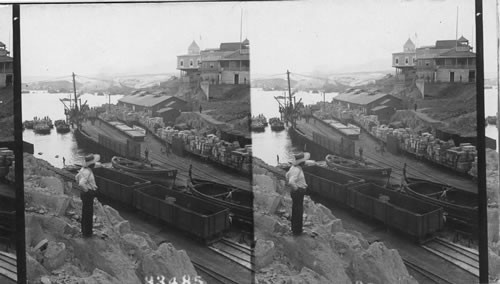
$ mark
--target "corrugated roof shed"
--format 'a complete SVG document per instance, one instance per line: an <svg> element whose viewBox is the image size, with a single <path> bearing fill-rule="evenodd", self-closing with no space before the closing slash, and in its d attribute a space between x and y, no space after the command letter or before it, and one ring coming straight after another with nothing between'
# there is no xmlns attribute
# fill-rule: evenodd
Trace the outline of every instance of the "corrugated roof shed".
<svg viewBox="0 0 500 284"><path fill-rule="evenodd" d="M131 104L140 106L151 107L158 104L170 99L174 97L170 96L161 96L149 94L145 94L146 92L147 91L143 91L139 93L138 94L125 96L119 100L119 102Z"/></svg>
<svg viewBox="0 0 500 284"><path fill-rule="evenodd" d="M171 110L174 110L174 108L168 107L160 109L159 110L155 112L160 113L162 113L167 112Z"/></svg>
<svg viewBox="0 0 500 284"><path fill-rule="evenodd" d="M362 105L366 105L371 103L377 100L385 97L388 96L399 99L389 94L383 93L373 93L363 92L356 94L356 92L352 92L350 93L344 93L340 94L333 98L333 100Z"/></svg>
<svg viewBox="0 0 500 284"><path fill-rule="evenodd" d="M392 108L389 106L382 105L374 107L370 110L375 111L382 110L388 108Z"/></svg>

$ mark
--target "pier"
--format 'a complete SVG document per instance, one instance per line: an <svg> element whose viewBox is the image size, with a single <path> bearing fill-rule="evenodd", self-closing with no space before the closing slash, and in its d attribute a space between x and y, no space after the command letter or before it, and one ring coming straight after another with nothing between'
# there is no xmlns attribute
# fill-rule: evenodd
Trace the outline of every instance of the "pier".
<svg viewBox="0 0 500 284"><path fill-rule="evenodd" d="M477 183L470 178L459 175L449 170L438 167L412 157L403 155L396 155L386 151L382 153L380 150L380 142L363 130L362 130L358 140L354 141L355 149L355 155L357 156L359 147L363 147L363 158L368 162L381 167L392 167L392 171L390 183L396 185L400 184L403 174L402 170L405 163L407 164L407 176L419 178L446 184L472 192L477 193ZM306 136L309 141L298 139L294 141L303 147L306 143L306 150L310 152L314 159L319 160L323 160L329 151L313 142L313 133L318 133L329 138L334 140L347 139L331 128L324 123L320 122L317 118L311 117L307 123L305 119L300 119L296 121L296 129ZM316 149L318 147L323 149Z"/></svg>

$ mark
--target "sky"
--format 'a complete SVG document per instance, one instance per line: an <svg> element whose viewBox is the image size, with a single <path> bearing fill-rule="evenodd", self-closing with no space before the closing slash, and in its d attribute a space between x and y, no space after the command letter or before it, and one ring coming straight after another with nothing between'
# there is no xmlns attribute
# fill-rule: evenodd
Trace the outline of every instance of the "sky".
<svg viewBox="0 0 500 284"><path fill-rule="evenodd" d="M8 5L0 5L0 42L2 42L6 45L7 51L8 49L11 53L11 57L13 55L12 46L13 42L12 37L12 20L11 22L12 14L12 6Z"/></svg>
<svg viewBox="0 0 500 284"><path fill-rule="evenodd" d="M240 22L242 18L242 9L239 3L234 3L199 3L193 4L179 3L110 4L84 5L34 5L21 7L21 42L23 79L26 76L64 76L72 73L90 75L106 73L147 74L178 72L176 69L177 55L186 54L188 47L194 39L203 48L218 48L221 42L240 42ZM243 18L247 17L243 12Z"/></svg>
<svg viewBox="0 0 500 284"><path fill-rule="evenodd" d="M261 3L255 3L249 7L250 22L248 35L252 44L252 72L256 74L270 74L284 72L288 69L298 72L308 72L327 69L337 71L357 69L391 69L392 53L403 51L403 45L409 37L419 46L435 44L436 39L456 39L457 5L458 7L458 37L463 35L471 41L475 27L475 6L472 0L407 1L393 0L359 0L353 1L327 0L325 1L304 1ZM484 1L484 11L490 12L484 15L484 20L487 25L484 29L485 51L489 57L496 57L495 1ZM497 70L493 61L485 62L485 69L492 71Z"/></svg>
<svg viewBox="0 0 500 284"><path fill-rule="evenodd" d="M455 39L458 5L458 38L462 35L471 41L475 33L474 0L386 0L382 1L372 0L345 1L341 0L318 0L314 1L293 1L233 3L162 3L78 5L39 5L21 6L21 42L23 78L31 76L66 76L72 73L94 75L105 73L121 73L132 74L176 72L176 56L187 52L187 47L195 39L202 49L217 47L221 42L239 41L241 20L242 38L251 40L251 74L284 74L288 68L291 72L306 73L319 70L332 72L355 71L391 70L391 53L402 51L403 45L409 37L419 46L432 45L439 39ZM484 1L484 34L485 70L487 74L496 72L496 54L495 1Z"/></svg>

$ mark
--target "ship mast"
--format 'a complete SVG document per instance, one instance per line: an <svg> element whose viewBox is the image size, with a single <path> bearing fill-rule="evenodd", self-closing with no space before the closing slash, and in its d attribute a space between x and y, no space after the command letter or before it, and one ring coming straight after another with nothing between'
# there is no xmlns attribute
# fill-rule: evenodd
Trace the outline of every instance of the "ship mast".
<svg viewBox="0 0 500 284"><path fill-rule="evenodd" d="M74 96L75 106L75 112L78 112L78 105L77 100L76 89L75 76L74 72L72 73L73 83Z"/></svg>

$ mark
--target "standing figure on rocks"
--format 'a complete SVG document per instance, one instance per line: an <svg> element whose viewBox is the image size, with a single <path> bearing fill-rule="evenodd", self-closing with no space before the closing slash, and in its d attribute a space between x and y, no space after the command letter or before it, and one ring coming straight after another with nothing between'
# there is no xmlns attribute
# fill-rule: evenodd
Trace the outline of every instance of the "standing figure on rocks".
<svg viewBox="0 0 500 284"><path fill-rule="evenodd" d="M94 199L97 194L97 187L92 169L94 168L96 163L100 160L100 156L96 154L91 154L86 156L82 167L79 172L76 176L76 180L81 189L82 209L81 220L82 236L85 238L92 237L93 231L93 207Z"/></svg>
<svg viewBox="0 0 500 284"><path fill-rule="evenodd" d="M360 161L363 161L363 148L360 146L358 150L359 151Z"/></svg>
<svg viewBox="0 0 500 284"><path fill-rule="evenodd" d="M199 107L199 112L202 113L202 108L201 103Z"/></svg>
<svg viewBox="0 0 500 284"><path fill-rule="evenodd" d="M292 201L292 212L291 221L292 233L295 235L300 235L303 231L303 204L304 196L307 190L307 185L302 168L306 160L310 159L310 154L308 152L305 152L294 155L295 160L292 166L286 174L286 183L289 188Z"/></svg>

